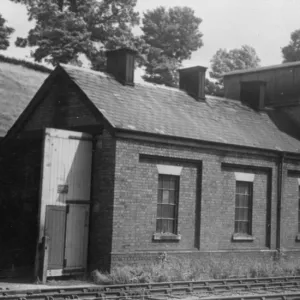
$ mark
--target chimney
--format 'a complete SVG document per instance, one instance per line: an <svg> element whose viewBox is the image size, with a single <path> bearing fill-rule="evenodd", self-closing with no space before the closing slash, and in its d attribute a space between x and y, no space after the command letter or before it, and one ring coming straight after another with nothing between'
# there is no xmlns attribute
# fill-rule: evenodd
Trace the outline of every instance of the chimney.
<svg viewBox="0 0 300 300"><path fill-rule="evenodd" d="M135 59L136 51L128 48L119 48L121 49L107 51L106 56L107 54L107 72L114 76L119 82L125 85L129 85L133 86L134 84L134 75Z"/></svg>
<svg viewBox="0 0 300 300"><path fill-rule="evenodd" d="M259 110L263 109L265 107L266 97L266 82L264 81L243 81L245 82L240 82L240 98L241 102L247 103L248 105L254 109Z"/></svg>
<svg viewBox="0 0 300 300"><path fill-rule="evenodd" d="M181 90L185 90L186 92L197 100L205 100L205 73L207 68L200 66L196 66L194 67L187 68L181 69L179 71L179 87Z"/></svg>

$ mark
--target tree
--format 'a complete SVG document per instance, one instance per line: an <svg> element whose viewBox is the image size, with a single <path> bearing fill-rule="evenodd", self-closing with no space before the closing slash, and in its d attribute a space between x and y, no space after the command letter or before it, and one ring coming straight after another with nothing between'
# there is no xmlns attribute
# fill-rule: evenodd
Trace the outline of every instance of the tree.
<svg viewBox="0 0 300 300"><path fill-rule="evenodd" d="M14 29L5 25L6 21L2 16L0 13L0 50L6 50L9 46L10 45L9 40L10 35L14 32Z"/></svg>
<svg viewBox="0 0 300 300"><path fill-rule="evenodd" d="M17 38L16 45L21 47L32 46L37 46L32 55L37 62L44 60L52 64L73 62L80 65L80 55L83 54L91 61L94 68L100 68L105 61L104 50L125 46L134 47L135 43L134 37L131 31L132 27L139 23L138 13L134 11L137 0L51 0L47 1L41 0L10 0L26 5L28 10L28 15L30 20L35 20L36 24L34 28L30 30L26 38Z"/></svg>
<svg viewBox="0 0 300 300"><path fill-rule="evenodd" d="M207 77L205 80L205 94L222 97L224 96L224 91L223 86L218 83L208 79Z"/></svg>
<svg viewBox="0 0 300 300"><path fill-rule="evenodd" d="M191 54L202 46L202 35L198 28L202 20L194 15L194 11L190 8L186 7L175 7L168 10L163 7L159 7L153 10L149 10L143 15L142 37L149 46L145 51L146 59L146 74L142 77L147 81L176 87L178 79L177 70L180 67L183 60L191 58Z"/></svg>
<svg viewBox="0 0 300 300"><path fill-rule="evenodd" d="M225 49L219 49L211 59L211 70L210 74L211 78L217 79L218 83L221 85L224 83L222 78L223 74L231 71L238 70L242 70L251 68L255 68L259 66L260 60L253 47L247 45L243 45L240 49L233 49L229 51Z"/></svg>
<svg viewBox="0 0 300 300"><path fill-rule="evenodd" d="M166 56L161 54L162 50L158 48L151 47L148 52L146 60L144 63L145 69L145 75L143 75L143 80L157 84L164 84L168 86L176 86L178 83L178 71L177 71L180 66L180 64L177 59Z"/></svg>
<svg viewBox="0 0 300 300"><path fill-rule="evenodd" d="M300 31L299 29L294 31L291 34L291 40L288 45L282 48L282 52L284 60L283 63L288 62L299 61L300 59Z"/></svg>

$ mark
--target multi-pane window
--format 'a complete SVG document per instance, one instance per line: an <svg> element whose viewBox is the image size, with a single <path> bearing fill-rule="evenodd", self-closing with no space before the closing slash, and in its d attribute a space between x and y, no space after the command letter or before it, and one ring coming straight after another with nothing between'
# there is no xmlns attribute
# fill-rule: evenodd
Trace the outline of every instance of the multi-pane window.
<svg viewBox="0 0 300 300"><path fill-rule="evenodd" d="M178 205L179 183L179 176L167 175L163 175L159 174L158 191L157 215L156 228L156 232L161 233L170 233L177 234L177 227Z"/></svg>
<svg viewBox="0 0 300 300"><path fill-rule="evenodd" d="M300 234L300 184L298 187L298 231Z"/></svg>
<svg viewBox="0 0 300 300"><path fill-rule="evenodd" d="M236 185L235 206L235 233L239 233L251 235L252 233L252 213L253 183L244 181L236 181Z"/></svg>

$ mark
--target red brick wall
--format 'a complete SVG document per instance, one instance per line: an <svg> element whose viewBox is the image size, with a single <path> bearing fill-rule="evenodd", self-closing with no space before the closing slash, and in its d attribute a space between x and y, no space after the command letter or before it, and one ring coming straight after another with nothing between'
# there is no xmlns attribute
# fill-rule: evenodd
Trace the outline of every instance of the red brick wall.
<svg viewBox="0 0 300 300"><path fill-rule="evenodd" d="M90 225L89 260L88 258L89 269L93 270L98 268L106 270L109 269L110 263L110 257L112 242L112 227L114 203L114 181L115 159L115 141L106 130L104 131L102 136L98 136L94 151L94 154L92 170L92 201Z"/></svg>
<svg viewBox="0 0 300 300"><path fill-rule="evenodd" d="M296 162L293 163L289 162L285 165L284 172L284 195L282 200L281 219L281 241L283 249L288 251L295 250L300 250L300 241L296 241L296 237L298 233L298 222L299 196L298 192L299 188L298 178L300 178L300 163Z"/></svg>
<svg viewBox="0 0 300 300"><path fill-rule="evenodd" d="M200 251L237 251L241 250L258 251L269 249L266 242L266 226L267 198L268 182L272 187L271 196L271 249L275 249L277 196L276 191L276 162L266 157L258 157L251 154L243 155L232 152L225 153L175 146L145 143L126 140L118 140L116 146L116 167L113 230L112 252L114 261L127 257L134 253L156 253L169 250L177 252L198 252L197 245L196 211L197 168L202 160L202 182L200 230ZM152 236L155 231L158 175L156 163L178 164L183 166L180 182L179 217L178 229L183 238L178 242L154 242ZM255 173L253 215L253 242L232 242L231 238L234 231L235 182L234 171ZM249 170L222 167L222 163L251 166ZM153 156L153 159L140 159L140 154ZM193 160L193 163L182 163L181 160ZM164 158L158 160L159 156Z"/></svg>
<svg viewBox="0 0 300 300"><path fill-rule="evenodd" d="M236 181L234 171L240 172L237 170L232 169L222 171L222 183L221 187L222 191L221 201L214 201L212 209L210 213L211 218L217 217L215 226L211 226L211 230L210 235L219 237L215 240L214 238L212 242L203 240L204 247L208 250L212 247L212 243L214 243L214 249L247 249L251 248L258 249L266 249L266 227L267 205L267 182L268 178L266 173L252 170L244 170L255 174L255 178L253 184L253 203L252 226L252 234L255 239L253 242L232 242L230 238L234 231L235 207L235 193ZM203 219L203 223L208 224L210 223L210 219Z"/></svg>

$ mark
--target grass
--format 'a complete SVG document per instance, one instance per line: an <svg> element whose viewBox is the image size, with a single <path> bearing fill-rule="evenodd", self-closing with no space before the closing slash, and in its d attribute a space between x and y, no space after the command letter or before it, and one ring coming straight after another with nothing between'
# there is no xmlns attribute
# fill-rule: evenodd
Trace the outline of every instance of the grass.
<svg viewBox="0 0 300 300"><path fill-rule="evenodd" d="M223 279L238 277L243 277L247 278L260 277L291 276L296 276L300 275L300 259L295 259L291 260L284 258L274 260L273 258L258 258L254 259L250 257L240 259L232 255L229 259L210 257L200 260L186 258L166 257L163 259L159 259L155 262L143 265L138 265L134 266L124 265L117 266L112 269L111 273L101 272L98 270L92 271L92 278L95 283L100 284L115 284L138 283L158 282L169 281L195 281L200 280Z"/></svg>

